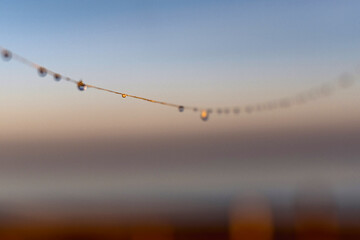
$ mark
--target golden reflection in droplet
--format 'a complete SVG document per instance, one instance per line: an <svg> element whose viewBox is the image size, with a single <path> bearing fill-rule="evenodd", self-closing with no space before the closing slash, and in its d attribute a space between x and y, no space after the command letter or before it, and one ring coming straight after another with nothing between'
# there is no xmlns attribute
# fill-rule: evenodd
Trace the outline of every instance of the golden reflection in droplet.
<svg viewBox="0 0 360 240"><path fill-rule="evenodd" d="M208 112L205 110L204 109L201 113L201 118L203 121L207 121L208 119Z"/></svg>
<svg viewBox="0 0 360 240"><path fill-rule="evenodd" d="M77 84L78 89L81 91L82 91L86 90L87 86L81 81L80 80Z"/></svg>

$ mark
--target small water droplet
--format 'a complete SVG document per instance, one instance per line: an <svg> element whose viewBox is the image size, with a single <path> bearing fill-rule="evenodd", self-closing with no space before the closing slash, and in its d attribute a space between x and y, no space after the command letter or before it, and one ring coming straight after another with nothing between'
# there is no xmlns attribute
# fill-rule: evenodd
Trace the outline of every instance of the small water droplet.
<svg viewBox="0 0 360 240"><path fill-rule="evenodd" d="M247 113L251 113L253 111L253 107L249 106L247 106L245 110Z"/></svg>
<svg viewBox="0 0 360 240"><path fill-rule="evenodd" d="M82 91L86 90L87 86L81 81L80 80L77 84L78 89L81 91Z"/></svg>
<svg viewBox="0 0 360 240"><path fill-rule="evenodd" d="M3 60L8 61L10 61L12 57L12 53L9 51L4 49L3 51L2 49L2 54L1 52Z"/></svg>
<svg viewBox="0 0 360 240"><path fill-rule="evenodd" d="M331 95L334 91L334 89L330 84L326 84L322 86L320 90L322 95L327 96Z"/></svg>
<svg viewBox="0 0 360 240"><path fill-rule="evenodd" d="M208 119L209 113L205 110L202 111L200 116L203 121L207 121Z"/></svg>
<svg viewBox="0 0 360 240"><path fill-rule="evenodd" d="M38 71L39 76L44 77L47 75L47 71L44 67L40 67L39 66Z"/></svg>
<svg viewBox="0 0 360 240"><path fill-rule="evenodd" d="M266 107L266 109L270 111L276 108L274 102L270 101L272 102L269 102L265 103Z"/></svg>
<svg viewBox="0 0 360 240"><path fill-rule="evenodd" d="M291 105L291 100L286 98L282 99L280 99L279 103L280 107L285 108L290 107Z"/></svg>
<svg viewBox="0 0 360 240"><path fill-rule="evenodd" d="M347 88L352 86L354 83L354 79L353 75L352 75L348 73L346 73L342 74L339 78L339 86L343 88Z"/></svg>
<svg viewBox="0 0 360 240"><path fill-rule="evenodd" d="M179 106L178 108L180 112L183 112L184 110L184 106Z"/></svg>
<svg viewBox="0 0 360 240"><path fill-rule="evenodd" d="M54 80L59 81L61 80L61 75L56 73L54 75Z"/></svg>
<svg viewBox="0 0 360 240"><path fill-rule="evenodd" d="M321 93L321 89L315 89L308 91L306 94L306 99L309 100L314 100L320 96L319 92L320 93Z"/></svg>
<svg viewBox="0 0 360 240"><path fill-rule="evenodd" d="M306 103L306 97L302 94L300 94L296 96L294 102L297 104L302 104Z"/></svg>
<svg viewBox="0 0 360 240"><path fill-rule="evenodd" d="M122 94L122 97L125 98L127 97L127 94Z"/></svg>

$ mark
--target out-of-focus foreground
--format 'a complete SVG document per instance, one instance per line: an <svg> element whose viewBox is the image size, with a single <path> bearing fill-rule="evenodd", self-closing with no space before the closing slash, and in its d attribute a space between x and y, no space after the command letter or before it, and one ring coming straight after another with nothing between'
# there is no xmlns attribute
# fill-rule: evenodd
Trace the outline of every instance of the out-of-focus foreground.
<svg viewBox="0 0 360 240"><path fill-rule="evenodd" d="M300 239L305 240L314 239L360 239L360 225L359 218L360 214L359 201L346 207L337 205L333 198L329 196L302 195L285 205L271 202L261 197L253 197L239 198L224 209L214 212L211 205L205 201L182 218L165 217L158 214L153 215L137 213L138 217L125 216L113 208L110 216L88 212L80 214L75 210L70 214L71 218L66 217L54 218L50 215L44 216L34 214L26 216L16 215L2 215L0 226L0 237L5 240L10 239L116 239L207 239L251 239L260 240L283 239ZM203 204L211 209L207 211ZM177 202L181 207L181 202Z"/></svg>
<svg viewBox="0 0 360 240"><path fill-rule="evenodd" d="M323 130L319 127L310 131L295 131L275 129L271 131L244 131L225 134L208 134L204 136L185 135L174 138L167 137L154 139L142 136L130 138L91 140L1 143L0 159L3 167L0 171L1 200L0 205L0 239L7 239L297 239L359 239L360 235L359 152L359 129L336 128Z"/></svg>

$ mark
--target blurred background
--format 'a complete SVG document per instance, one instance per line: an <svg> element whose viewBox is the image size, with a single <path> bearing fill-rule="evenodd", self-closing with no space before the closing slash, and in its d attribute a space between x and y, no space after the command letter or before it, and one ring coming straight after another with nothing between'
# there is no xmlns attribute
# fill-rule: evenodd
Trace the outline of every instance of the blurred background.
<svg viewBox="0 0 360 240"><path fill-rule="evenodd" d="M73 84L64 81L56 82L50 77L40 78L35 70L22 65L15 61L6 62L0 61L0 239L267 239L360 239L360 109L359 84L325 98L297 107L251 114L210 115L208 122L201 121L198 113L187 111L181 113L176 109L109 94L91 89L80 93ZM168 1L34 1L0 0L0 45L50 69L94 85L172 103L210 107L245 105L293 95L336 79L343 73L360 74L360 46L359 17L360 1Z"/></svg>

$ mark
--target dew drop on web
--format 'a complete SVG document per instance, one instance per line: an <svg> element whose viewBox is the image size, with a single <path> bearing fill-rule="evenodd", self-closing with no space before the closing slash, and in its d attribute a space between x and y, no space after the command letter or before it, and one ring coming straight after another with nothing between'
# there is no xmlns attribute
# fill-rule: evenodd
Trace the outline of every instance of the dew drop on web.
<svg viewBox="0 0 360 240"><path fill-rule="evenodd" d="M209 115L207 111L205 110L202 111L200 116L203 121L207 121L208 119L208 115Z"/></svg>
<svg viewBox="0 0 360 240"><path fill-rule="evenodd" d="M81 81L80 80L77 84L78 89L81 91L82 91L86 90L87 86Z"/></svg>
<svg viewBox="0 0 360 240"><path fill-rule="evenodd" d="M60 81L61 79L61 75L56 73L54 75L54 80L56 81Z"/></svg>
<svg viewBox="0 0 360 240"><path fill-rule="evenodd" d="M10 51L4 49L4 51L3 49L1 53L3 60L8 61L10 61L12 57L12 55Z"/></svg>
<svg viewBox="0 0 360 240"><path fill-rule="evenodd" d="M40 67L39 66L38 71L39 76L44 77L47 75L47 71L44 67Z"/></svg>

